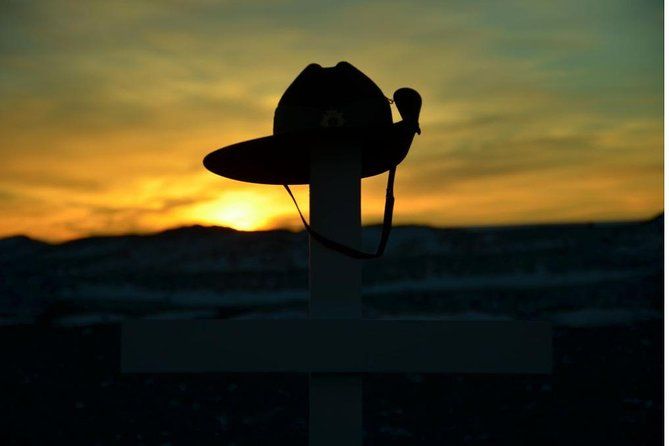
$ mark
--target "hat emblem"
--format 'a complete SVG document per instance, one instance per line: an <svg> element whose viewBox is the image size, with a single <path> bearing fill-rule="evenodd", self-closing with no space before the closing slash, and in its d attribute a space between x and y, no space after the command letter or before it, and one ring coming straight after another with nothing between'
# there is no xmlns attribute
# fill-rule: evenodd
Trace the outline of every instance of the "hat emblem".
<svg viewBox="0 0 669 446"><path fill-rule="evenodd" d="M321 127L341 127L345 124L345 120L343 116L343 112L333 109L329 109L324 112L320 123Z"/></svg>

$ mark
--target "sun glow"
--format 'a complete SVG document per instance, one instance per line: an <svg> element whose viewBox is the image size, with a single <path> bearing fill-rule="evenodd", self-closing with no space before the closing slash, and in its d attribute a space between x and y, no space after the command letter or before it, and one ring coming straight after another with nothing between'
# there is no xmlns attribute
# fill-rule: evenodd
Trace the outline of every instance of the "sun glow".
<svg viewBox="0 0 669 446"><path fill-rule="evenodd" d="M264 229L268 228L275 215L273 208L270 204L268 198L262 196L254 193L239 192L227 193L222 197L216 200L199 205L191 211L191 215L200 221L211 224L228 227L238 230L245 231L251 231Z"/></svg>

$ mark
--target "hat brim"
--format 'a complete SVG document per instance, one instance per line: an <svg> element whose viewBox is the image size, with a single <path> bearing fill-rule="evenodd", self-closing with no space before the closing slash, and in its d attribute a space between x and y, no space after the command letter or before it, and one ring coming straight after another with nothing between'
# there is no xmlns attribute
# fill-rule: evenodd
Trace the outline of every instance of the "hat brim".
<svg viewBox="0 0 669 446"><path fill-rule="evenodd" d="M415 133L415 127L401 121L388 126L369 128L345 128L339 127L280 134L259 138L227 146L208 154L203 161L205 167L215 174L240 181L263 184L309 184L311 150L321 147L325 144L339 143L357 145L361 147L363 178L380 174L399 164L407 154Z"/></svg>

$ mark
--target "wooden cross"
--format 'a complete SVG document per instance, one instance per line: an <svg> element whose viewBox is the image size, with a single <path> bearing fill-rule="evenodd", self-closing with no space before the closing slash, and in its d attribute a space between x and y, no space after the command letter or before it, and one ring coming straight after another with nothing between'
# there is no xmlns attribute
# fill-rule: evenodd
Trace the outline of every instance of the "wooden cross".
<svg viewBox="0 0 669 446"><path fill-rule="evenodd" d="M137 320L125 322L122 327L122 372L127 373L239 372L305 372L310 374L309 419L309 445L314 446L358 446L362 444L362 394L361 373L550 373L552 366L551 329L549 323L514 321L481 322L361 320L361 263L310 241L309 276L310 287L309 320ZM332 144L312 153L310 179L310 215L312 227L318 232L354 248L361 244L360 195L361 154L359 149Z"/></svg>

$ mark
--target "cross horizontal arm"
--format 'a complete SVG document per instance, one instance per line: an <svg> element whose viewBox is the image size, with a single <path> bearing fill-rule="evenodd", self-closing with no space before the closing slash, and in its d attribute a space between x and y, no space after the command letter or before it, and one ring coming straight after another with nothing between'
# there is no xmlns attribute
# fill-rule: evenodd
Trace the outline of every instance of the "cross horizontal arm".
<svg viewBox="0 0 669 446"><path fill-rule="evenodd" d="M552 366L551 328L549 323L517 321L423 321L306 319L302 320L190 320L186 321L138 320L125 322L122 326L122 372L129 373L229 372L319 372L352 373L378 372L385 373L550 373Z"/></svg>

